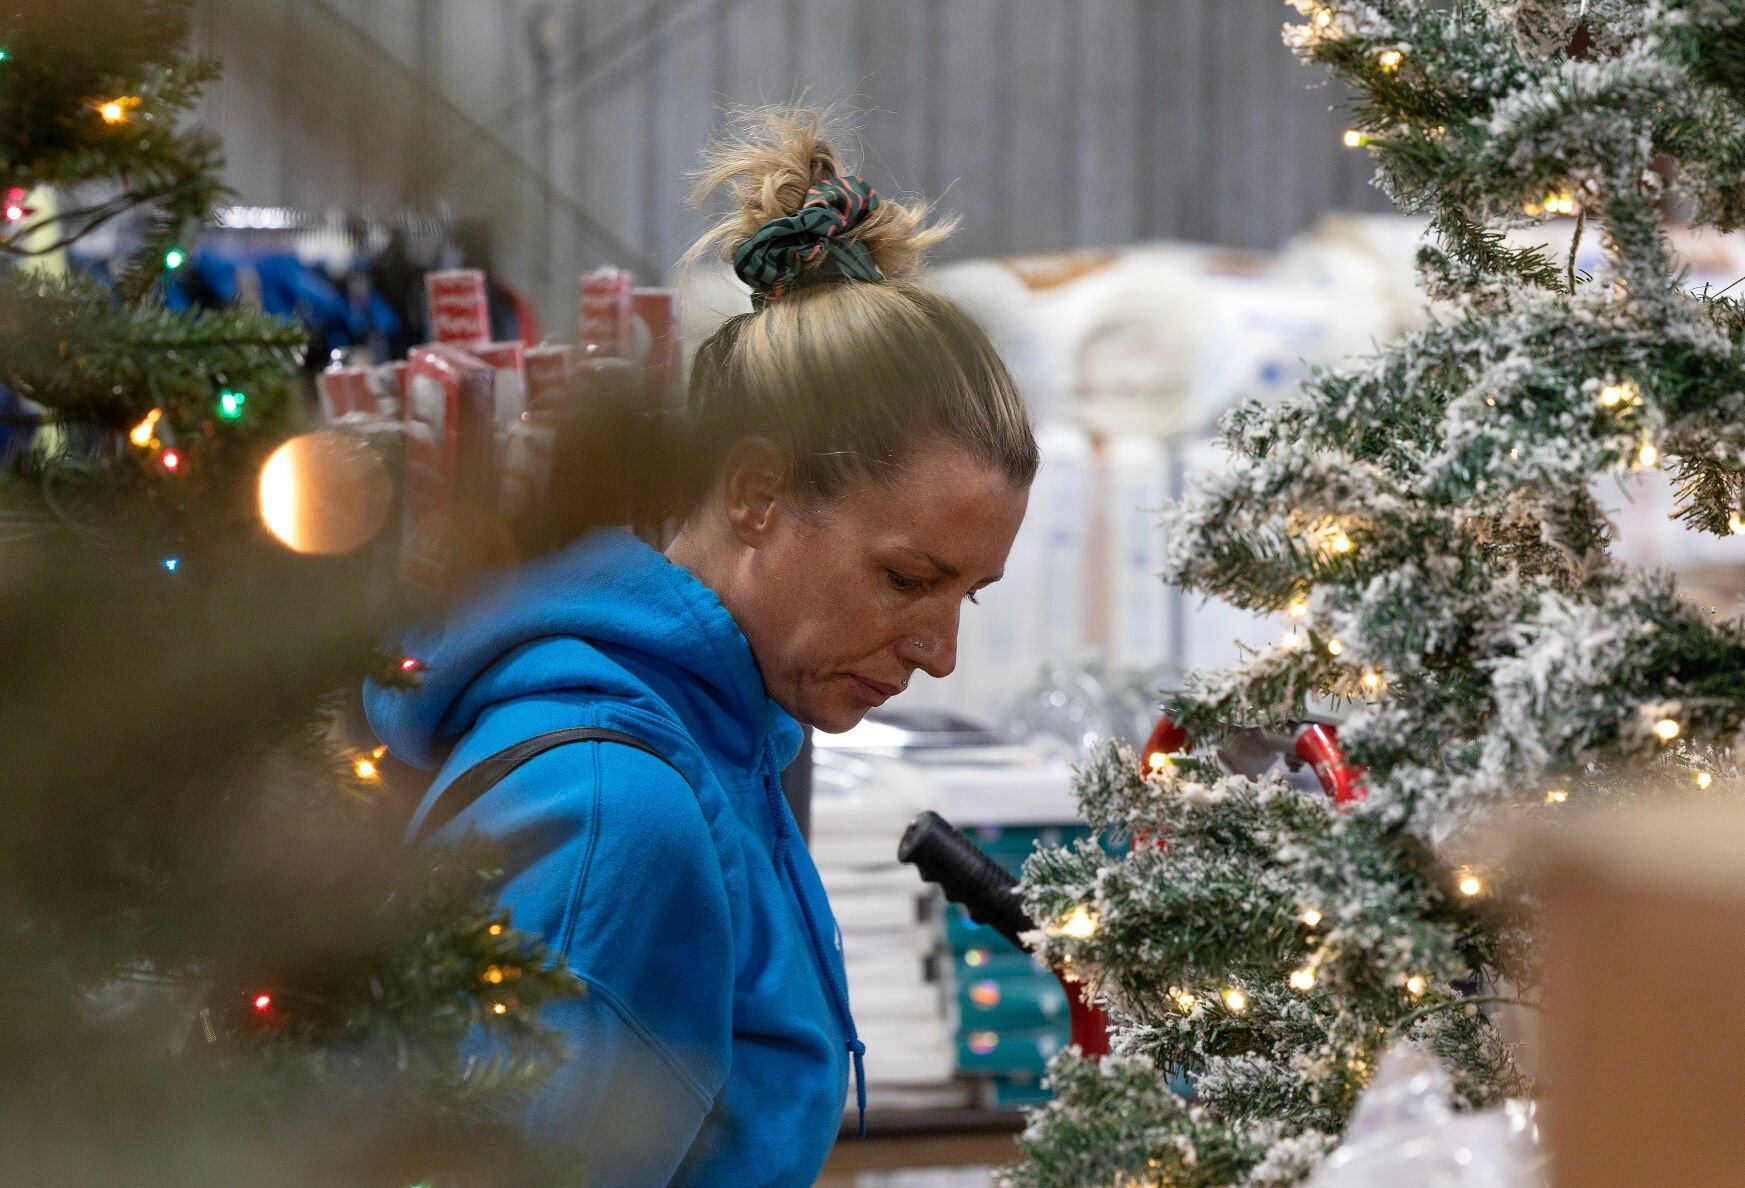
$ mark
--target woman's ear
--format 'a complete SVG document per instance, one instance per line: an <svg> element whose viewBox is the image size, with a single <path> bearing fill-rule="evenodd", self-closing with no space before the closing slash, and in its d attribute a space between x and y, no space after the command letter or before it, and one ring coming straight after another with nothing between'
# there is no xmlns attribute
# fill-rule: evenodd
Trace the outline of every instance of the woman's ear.
<svg viewBox="0 0 1745 1188"><path fill-rule="evenodd" d="M722 477L723 509L735 535L748 547L758 547L773 529L781 513L780 499L786 490L787 472L784 453L777 443L767 438L754 437L743 440L734 447L725 462Z"/></svg>

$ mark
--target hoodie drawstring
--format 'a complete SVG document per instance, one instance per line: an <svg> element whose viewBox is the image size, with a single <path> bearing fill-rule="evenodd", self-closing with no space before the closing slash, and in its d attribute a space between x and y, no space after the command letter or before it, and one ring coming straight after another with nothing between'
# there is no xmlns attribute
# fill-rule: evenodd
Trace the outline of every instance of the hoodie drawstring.
<svg viewBox="0 0 1745 1188"><path fill-rule="evenodd" d="M770 814L775 825L777 858L786 873L804 917L809 939L829 987L852 1063L856 1094L859 1138L866 1139L866 1093L864 1064L865 1044L859 1040L850 1010L845 980L839 981L833 964L823 948L817 923L787 844L789 840L788 816L778 782L765 777L765 788Z"/></svg>

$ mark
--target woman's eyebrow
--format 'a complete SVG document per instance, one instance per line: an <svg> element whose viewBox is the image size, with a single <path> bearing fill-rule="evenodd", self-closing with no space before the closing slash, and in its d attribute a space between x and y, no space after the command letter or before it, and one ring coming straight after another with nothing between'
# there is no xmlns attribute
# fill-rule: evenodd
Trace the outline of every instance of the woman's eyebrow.
<svg viewBox="0 0 1745 1188"><path fill-rule="evenodd" d="M960 578L961 574L957 568L941 560L925 550L911 546L899 546L901 551L923 558L949 579L954 580ZM1001 580L1004 576L1003 572L981 580L977 587L989 585Z"/></svg>

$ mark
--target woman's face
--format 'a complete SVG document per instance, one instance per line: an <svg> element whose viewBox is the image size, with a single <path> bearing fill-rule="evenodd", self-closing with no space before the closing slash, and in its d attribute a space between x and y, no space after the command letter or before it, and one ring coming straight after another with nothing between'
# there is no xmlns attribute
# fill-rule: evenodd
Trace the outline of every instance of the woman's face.
<svg viewBox="0 0 1745 1188"><path fill-rule="evenodd" d="M917 453L889 483L862 485L820 512L805 516L783 509L772 512L767 531L747 556L731 609L754 649L769 695L801 722L832 734L851 728L873 708L904 689L916 668L938 678L955 668L960 613L976 592L1000 578L1025 512L1028 493L955 446L936 446Z"/></svg>

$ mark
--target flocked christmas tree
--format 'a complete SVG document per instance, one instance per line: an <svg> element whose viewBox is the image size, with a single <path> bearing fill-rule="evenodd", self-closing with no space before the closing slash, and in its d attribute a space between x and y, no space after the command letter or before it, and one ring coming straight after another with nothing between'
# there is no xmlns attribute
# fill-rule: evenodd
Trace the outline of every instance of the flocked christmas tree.
<svg viewBox="0 0 1745 1188"><path fill-rule="evenodd" d="M1683 599L1667 577L1634 570L1608 555L1612 529L1590 490L1612 472L1663 468L1674 485L1684 530L1745 535L1745 305L1685 290L1663 227L1670 218L1729 232L1745 221L1745 4L1739 0L1299 1L1288 44L1357 88L1352 144L1374 154L1378 183L1404 210L1429 215L1431 234L1418 257L1430 322L1363 365L1313 375L1295 400L1237 409L1222 426L1231 461L1166 513L1170 581L1282 619L1284 637L1232 670L1199 673L1171 709L1193 736L1301 721L1313 706L1333 705L1365 796L1346 805L1269 780L1162 762L1142 776L1136 755L1104 752L1082 773L1081 799L1092 822L1139 836L1116 860L1094 847L1037 853L1025 868L1026 901L1043 927L1043 950L1101 991L1114 1015L1114 1055L1097 1063L1067 1055L1051 1071L1059 1096L1026 1130L1020 1185L1297 1183L1335 1144L1384 1049L1413 1044L1449 1069L1457 1106L1478 1109L1532 1091L1495 1021L1500 1001L1536 998L1531 880L1484 841L1486 830L1643 796L1736 794L1745 705L1745 629ZM1509 227L1561 214L1569 237L1601 235L1607 264L1595 275L1505 235ZM1173 1070L1193 1078L1191 1101L1169 1091Z"/></svg>
<svg viewBox="0 0 1745 1188"><path fill-rule="evenodd" d="M217 145L184 118L213 67L183 52L192 0L80 0L0 5L0 255L0 376L11 412L1 426L0 613L7 643L0 698L0 1052L0 1161L7 1183L358 1184L573 1182L585 1177L584 1161L527 1146L512 1123L514 1107L556 1054L532 1019L538 1005L577 986L489 906L490 854L469 850L402 851L402 815L384 794L374 754L347 749L335 723L336 693L401 660L376 651L386 612L380 548L327 559L296 554L266 531L256 500L264 459L302 424L297 328L243 308L173 313L161 304L164 277L189 264L196 229L221 194ZM137 223L142 247L110 285L65 271L57 252L116 218ZM387 473L364 446L325 436L279 485L350 476L353 498ZM334 492L289 491L316 508Z"/></svg>

